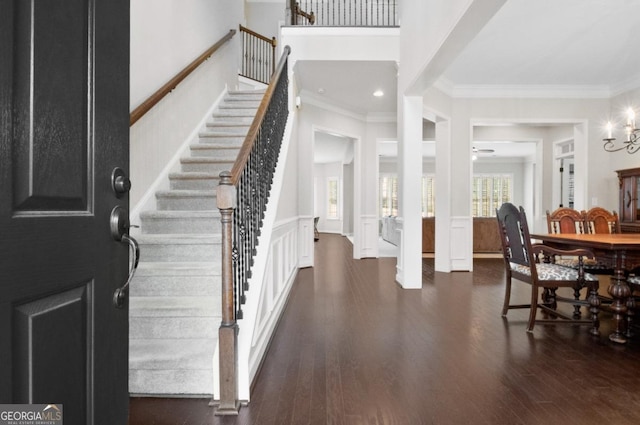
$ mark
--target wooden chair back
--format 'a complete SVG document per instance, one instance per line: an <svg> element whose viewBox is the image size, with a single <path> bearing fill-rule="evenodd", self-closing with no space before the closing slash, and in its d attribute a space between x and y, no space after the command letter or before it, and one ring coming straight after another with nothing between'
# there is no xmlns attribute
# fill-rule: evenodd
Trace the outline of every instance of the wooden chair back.
<svg viewBox="0 0 640 425"><path fill-rule="evenodd" d="M514 205L510 203L504 203L496 212L500 231L503 253L508 268L510 267L509 263L516 263L521 265L530 267L534 262L531 246L531 241L527 224L524 212L520 210ZM533 272L535 273L535 267Z"/></svg>
<svg viewBox="0 0 640 425"><path fill-rule="evenodd" d="M580 234L585 233L584 226L584 220L583 213L574 209L565 207L562 207L555 210L551 213L547 210L546 214L547 218L548 232L552 234Z"/></svg>
<svg viewBox="0 0 640 425"><path fill-rule="evenodd" d="M603 233L601 234L621 233L620 228L620 224L618 216L615 210L611 212L601 207L594 207L584 213L585 228L587 233L598 234Z"/></svg>

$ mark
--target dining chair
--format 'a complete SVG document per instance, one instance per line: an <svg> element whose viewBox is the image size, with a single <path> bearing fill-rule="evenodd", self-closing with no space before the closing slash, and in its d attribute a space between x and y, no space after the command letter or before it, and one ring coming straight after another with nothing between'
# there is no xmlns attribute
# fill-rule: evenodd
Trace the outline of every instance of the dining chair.
<svg viewBox="0 0 640 425"><path fill-rule="evenodd" d="M584 233L584 218L582 212L568 207L560 207L552 212L546 211L548 233L553 234L567 233L574 234L579 234Z"/></svg>
<svg viewBox="0 0 640 425"><path fill-rule="evenodd" d="M605 210L601 208L593 209L591 221L587 221L585 211L579 211L571 208L561 207L552 212L546 211L548 231L551 234L569 234L600 233L606 224L605 220L613 220L613 216ZM593 274L613 274L613 269L602 263L594 259L585 258L583 261L583 266L585 270ZM574 256L570 257L554 257L553 262L560 265L577 269L578 267L578 258ZM596 228L600 232L595 232ZM594 230L592 233L590 229Z"/></svg>
<svg viewBox="0 0 640 425"><path fill-rule="evenodd" d="M599 335L599 322L598 317L600 301L597 295L598 281L594 275L585 272L582 263L584 258L594 257L590 251L582 249L568 251L553 248L540 244L532 244L525 213L522 207L518 208L510 203L504 203L496 212L499 227L506 270L506 287L502 313L505 317L509 309L530 308L527 331L532 333L535 323L558 323L591 324L590 334ZM529 304L510 304L512 278L531 285L531 296ZM578 307L587 305L591 314L590 320L579 320L574 313L571 317L557 309L558 302L564 302ZM540 256L546 259L553 255L563 255L578 256L579 267L575 269L548 262L540 262ZM590 291L586 301L557 296L556 289L561 287L571 288L578 292L585 287ZM538 309L548 313L550 318L537 319ZM540 287L544 290L540 295ZM541 301L537 300L541 294Z"/></svg>
<svg viewBox="0 0 640 425"><path fill-rule="evenodd" d="M609 211L601 207L593 207L584 213L584 225L586 233L599 234L606 234L621 233L619 218L615 211Z"/></svg>

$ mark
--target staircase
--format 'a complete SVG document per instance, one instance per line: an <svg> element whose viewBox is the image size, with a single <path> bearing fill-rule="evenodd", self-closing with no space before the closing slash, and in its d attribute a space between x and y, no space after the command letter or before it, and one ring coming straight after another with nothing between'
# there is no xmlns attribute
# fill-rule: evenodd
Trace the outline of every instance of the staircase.
<svg viewBox="0 0 640 425"><path fill-rule="evenodd" d="M199 136L199 140L189 147L190 155L182 158L180 162L181 171L169 174L170 190L156 192L157 210L141 212L141 234L138 238L141 254L139 266L131 284L130 303L130 319L129 390L132 395L213 395L213 360L221 317L221 293L220 270L221 254L220 215L216 206L216 191L219 173L232 167L265 91L248 90L228 93Z"/></svg>

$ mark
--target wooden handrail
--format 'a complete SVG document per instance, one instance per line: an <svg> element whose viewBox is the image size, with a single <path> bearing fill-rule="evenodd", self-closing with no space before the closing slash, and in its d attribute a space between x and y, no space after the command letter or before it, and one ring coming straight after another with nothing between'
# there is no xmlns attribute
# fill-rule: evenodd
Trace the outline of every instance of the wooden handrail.
<svg viewBox="0 0 640 425"><path fill-rule="evenodd" d="M301 9L299 4L300 3L296 2L295 7L295 15L297 16L301 16L307 19L310 25L313 25L315 22L315 16L313 11L309 13L306 12ZM297 18L296 20L296 25L297 23Z"/></svg>
<svg viewBox="0 0 640 425"><path fill-rule="evenodd" d="M231 29L228 33L217 42L198 57L147 99L131 112L130 117L130 127L135 123L178 85L182 81L188 76L200 65L205 61L225 43L235 35L236 31L235 29Z"/></svg>
<svg viewBox="0 0 640 425"><path fill-rule="evenodd" d="M256 32L249 29L241 25L239 27L241 32L245 32L255 37L265 41L269 43L274 47L276 47L276 41L275 37L271 38L269 38Z"/></svg>
<svg viewBox="0 0 640 425"><path fill-rule="evenodd" d="M287 63L287 59L291 49L289 46L285 46L281 58L271 79L273 83L269 85L260 104L255 117L248 131L247 135L236 160L231 171L231 182L234 186L238 183L241 174L252 150L254 142L258 134L259 130L276 87L275 81L277 82L282 72L288 72L284 68Z"/></svg>

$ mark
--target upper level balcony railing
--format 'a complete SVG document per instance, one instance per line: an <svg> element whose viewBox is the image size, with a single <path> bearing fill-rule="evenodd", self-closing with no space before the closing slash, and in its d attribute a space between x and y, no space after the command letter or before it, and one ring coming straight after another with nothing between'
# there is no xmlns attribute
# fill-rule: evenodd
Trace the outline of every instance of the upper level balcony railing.
<svg viewBox="0 0 640 425"><path fill-rule="evenodd" d="M291 12L291 25L298 25L333 26L367 27L397 27L397 0L291 0L290 6Z"/></svg>

